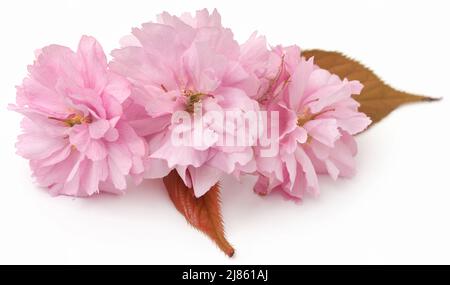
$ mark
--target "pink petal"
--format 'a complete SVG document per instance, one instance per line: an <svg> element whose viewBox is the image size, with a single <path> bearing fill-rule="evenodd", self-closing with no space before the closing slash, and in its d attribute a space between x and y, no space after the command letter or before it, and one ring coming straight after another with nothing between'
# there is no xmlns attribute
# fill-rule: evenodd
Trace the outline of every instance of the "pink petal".
<svg viewBox="0 0 450 285"><path fill-rule="evenodd" d="M185 185L189 188L192 188L192 181L190 175L188 171L188 167L186 166L178 166L175 168L180 177L183 181Z"/></svg>
<svg viewBox="0 0 450 285"><path fill-rule="evenodd" d="M313 59L306 61L303 58L301 62L297 67L290 80L291 82L288 89L289 91L288 100L287 100L289 108L295 111L299 111L303 99L305 89L310 75L314 68Z"/></svg>
<svg viewBox="0 0 450 285"><path fill-rule="evenodd" d="M84 64L84 69L83 67L84 75L85 87L91 88L99 91L103 89L107 82L106 68L107 66L106 57L101 46L93 37L83 36L80 41L78 48L77 54L81 59Z"/></svg>
<svg viewBox="0 0 450 285"><path fill-rule="evenodd" d="M287 156L285 160L286 169L288 173L289 181L288 179L288 184L290 184L289 190L292 191L297 174L297 162L294 156Z"/></svg>
<svg viewBox="0 0 450 285"><path fill-rule="evenodd" d="M110 156L108 159L109 172L109 176L111 179L113 183L114 187L120 190L124 190L126 187L126 180L124 174L116 164L116 163Z"/></svg>
<svg viewBox="0 0 450 285"><path fill-rule="evenodd" d="M304 126L310 136L322 143L328 146L333 147L336 140L340 137L340 133L337 127L337 123L335 119L318 119L312 120L307 122Z"/></svg>
<svg viewBox="0 0 450 285"><path fill-rule="evenodd" d="M123 77L117 74L113 73L108 73L108 82L106 86L103 91L104 93L114 97L119 103L123 103L130 95L131 94L130 85L128 81Z"/></svg>
<svg viewBox="0 0 450 285"><path fill-rule="evenodd" d="M87 147L85 151L86 156L90 159L94 161L97 161L105 159L108 154L107 149L104 142L100 140L91 140Z"/></svg>
<svg viewBox="0 0 450 285"><path fill-rule="evenodd" d="M109 159L109 163L113 162L113 163L115 167L114 171L115 170L119 171L122 175L126 175L129 173L132 166L132 159L131 154L127 147L123 145L115 143L113 144L109 144L107 149L108 151Z"/></svg>
<svg viewBox="0 0 450 285"><path fill-rule="evenodd" d="M41 167L50 166L58 163L64 160L69 156L72 151L72 146L68 144L67 145L67 146L58 151L54 153L50 156L45 159L41 165Z"/></svg>
<svg viewBox="0 0 450 285"><path fill-rule="evenodd" d="M89 196L99 192L99 186L100 175L101 169L100 162L96 162L86 161L82 172L81 187L86 193Z"/></svg>
<svg viewBox="0 0 450 285"><path fill-rule="evenodd" d="M89 124L89 133L92 139L99 139L103 137L106 133L109 130L110 126L109 122L106 120L98 120L94 122Z"/></svg>
<svg viewBox="0 0 450 285"><path fill-rule="evenodd" d="M77 164L77 167L73 169L73 173L70 175L70 179L65 183L59 194L62 194L72 196L85 196L84 189L80 189L80 171Z"/></svg>
<svg viewBox="0 0 450 285"><path fill-rule="evenodd" d="M67 141L61 138L54 138L44 135L46 134L30 133L26 133L19 136L18 142L16 144L18 154L28 159L43 159L48 157L54 153L62 149L67 145Z"/></svg>
<svg viewBox="0 0 450 285"><path fill-rule="evenodd" d="M202 166L200 167L189 167L189 171L192 181L194 193L197 198L203 196L206 192L210 190L210 188L216 184L221 176L221 171L215 168L206 166Z"/></svg>
<svg viewBox="0 0 450 285"><path fill-rule="evenodd" d="M104 138L109 142L115 142L119 138L119 134L118 130L114 128L110 128L105 134Z"/></svg>
<svg viewBox="0 0 450 285"><path fill-rule="evenodd" d="M314 195L317 195L319 190L318 181L316 173L314 169L314 167L311 161L302 148L298 148L295 153L295 157L301 166L305 175L307 191L308 192Z"/></svg>
<svg viewBox="0 0 450 285"><path fill-rule="evenodd" d="M87 149L90 143L91 139L89 133L88 127L85 125L79 125L72 127L71 130L69 137L70 142L77 150L81 152L85 152Z"/></svg>
<svg viewBox="0 0 450 285"><path fill-rule="evenodd" d="M162 178L169 174L171 170L168 166L166 161L159 159L148 158L144 163L145 165L145 172L144 177L150 179L158 178Z"/></svg>

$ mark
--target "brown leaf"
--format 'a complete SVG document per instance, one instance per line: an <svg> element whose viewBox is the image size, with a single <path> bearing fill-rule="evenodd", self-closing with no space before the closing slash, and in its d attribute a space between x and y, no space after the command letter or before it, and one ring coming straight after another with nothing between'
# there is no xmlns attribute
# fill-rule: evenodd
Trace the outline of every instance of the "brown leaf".
<svg viewBox="0 0 450 285"><path fill-rule="evenodd" d="M373 124L378 122L399 106L406 103L425 101L435 101L440 99L411 94L394 89L385 83L375 74L368 68L356 61L338 52L332 52L320 50L306 50L301 54L307 59L314 56L314 61L318 66L349 80L359 80L364 86L361 94L354 97L361 105L359 110L367 115L371 118Z"/></svg>
<svg viewBox="0 0 450 285"><path fill-rule="evenodd" d="M193 189L186 187L183 181L176 170L172 170L163 180L165 185L171 199L178 211L183 214L187 221L196 228L208 235L218 246L222 251L230 257L234 256L234 249L225 238L223 222L220 210L220 188L218 184L214 185L206 194L199 198L195 197Z"/></svg>

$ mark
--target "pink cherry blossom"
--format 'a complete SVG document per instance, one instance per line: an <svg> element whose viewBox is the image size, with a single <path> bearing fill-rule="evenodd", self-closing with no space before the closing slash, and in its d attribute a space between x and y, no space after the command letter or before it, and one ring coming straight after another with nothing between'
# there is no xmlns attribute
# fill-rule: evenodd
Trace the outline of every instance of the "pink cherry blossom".
<svg viewBox="0 0 450 285"><path fill-rule="evenodd" d="M137 105L133 107L136 114L132 123L140 135L148 137L150 155L146 165L146 178L164 177L171 169L176 169L188 187L193 187L195 194L199 197L205 193L225 174L239 175L240 171L251 172L255 170L252 146L233 147L223 146L217 143L218 139L202 145L174 145L171 138L178 125L171 122L172 114L177 111L186 111L192 114L196 103L201 103L201 112L215 111L220 112L233 111L242 112L259 109L258 103L252 99L259 85L259 80L243 63L251 60L242 58L241 47L233 38L233 33L229 29L222 27L220 16L215 9L210 15L206 9L197 12L195 16L187 14L177 17L164 13L159 16L157 23L148 23L132 30L132 35L122 39L123 48L112 52L114 58L111 66L113 70L127 77L133 85L131 97ZM203 124L202 128L206 132L218 134L219 140L223 130L218 124Z"/></svg>
<svg viewBox="0 0 450 285"><path fill-rule="evenodd" d="M146 152L145 141L139 137L123 116L123 106L130 94L129 82L121 76L109 71L105 55L100 45L94 38L83 36L75 53L67 47L55 45L47 46L38 52L36 61L29 68L29 75L17 89L17 104L9 107L25 116L22 122L23 133L19 137L17 144L17 153L29 160L33 174L38 184L49 189L50 193L78 196L88 196L102 191L116 193L122 193L126 188L126 179L130 174L138 182L144 170L143 162Z"/></svg>
<svg viewBox="0 0 450 285"><path fill-rule="evenodd" d="M272 79L259 99L265 110L278 112L280 120L279 129L279 154L271 157L264 157L260 155L260 150L256 149L256 156L259 178L254 190L262 195L278 189L292 198L301 199L306 194L317 195L319 191L317 174L328 174L334 179L353 176L355 169L354 157L358 151L353 136L362 131L372 122L366 115L358 111L359 104L350 96L359 94L363 86L357 81L342 80L337 76L314 65L313 59L306 60L301 57L300 49L294 45L287 48L277 47L273 49L273 54L278 55L279 63L276 74Z"/></svg>

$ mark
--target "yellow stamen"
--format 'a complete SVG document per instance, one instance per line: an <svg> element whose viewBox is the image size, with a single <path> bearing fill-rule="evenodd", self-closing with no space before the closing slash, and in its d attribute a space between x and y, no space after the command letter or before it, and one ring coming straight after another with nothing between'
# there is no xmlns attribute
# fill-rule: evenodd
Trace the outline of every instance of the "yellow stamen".
<svg viewBox="0 0 450 285"><path fill-rule="evenodd" d="M90 116L86 116L86 117L79 114L70 114L66 119L62 119L54 117L49 117L49 119L50 119L62 122L67 125L67 126L72 127L78 124L89 123L93 122L92 121Z"/></svg>
<svg viewBox="0 0 450 285"><path fill-rule="evenodd" d="M300 113L297 118L297 125L299 126L303 126L309 121L312 119L313 119L314 115L308 110L310 109L306 109Z"/></svg>
<svg viewBox="0 0 450 285"><path fill-rule="evenodd" d="M186 106L186 111L190 113L193 113L194 111L195 104L200 102L201 100L201 99L205 94L197 92L192 92L194 91L186 90L188 91L184 91L184 95L188 97L187 103Z"/></svg>
<svg viewBox="0 0 450 285"><path fill-rule="evenodd" d="M90 123L91 123L91 118L88 116L86 116L86 117L79 114L73 114L68 117L68 118L64 120L64 123L68 125L70 127L72 127L79 124Z"/></svg>

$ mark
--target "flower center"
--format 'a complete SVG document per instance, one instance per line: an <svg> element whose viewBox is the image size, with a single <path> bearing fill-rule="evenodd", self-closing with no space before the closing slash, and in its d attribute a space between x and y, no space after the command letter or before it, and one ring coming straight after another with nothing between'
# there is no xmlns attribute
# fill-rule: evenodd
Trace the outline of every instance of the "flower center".
<svg viewBox="0 0 450 285"><path fill-rule="evenodd" d="M195 104L200 102L202 97L206 94L204 94L199 92L195 92L190 90L188 90L184 92L184 94L187 98L186 109L186 111L192 114L193 113L194 113Z"/></svg>
<svg viewBox="0 0 450 285"><path fill-rule="evenodd" d="M72 114L67 117L67 118L63 120L64 123L70 127L72 127L76 125L87 123L87 124L92 122L92 120L90 116L84 116L80 114Z"/></svg>
<svg viewBox="0 0 450 285"><path fill-rule="evenodd" d="M304 110L298 114L297 119L297 124L298 126L302 126L315 117L314 116L309 110L310 109L306 109Z"/></svg>
<svg viewBox="0 0 450 285"><path fill-rule="evenodd" d="M76 125L84 124L84 123L88 124L92 122L92 120L90 116L84 116L80 114L74 113L70 115L67 118L63 119L53 117L49 117L49 119L56 120L64 123L66 126L71 127L75 126Z"/></svg>

